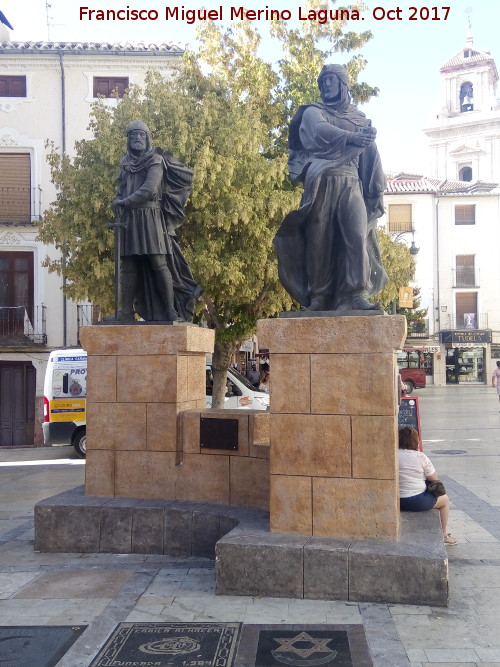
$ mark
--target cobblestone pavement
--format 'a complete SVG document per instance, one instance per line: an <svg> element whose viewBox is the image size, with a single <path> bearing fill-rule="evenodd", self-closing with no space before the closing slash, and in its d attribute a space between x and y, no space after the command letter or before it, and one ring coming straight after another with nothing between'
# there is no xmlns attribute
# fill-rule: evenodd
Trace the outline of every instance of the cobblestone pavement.
<svg viewBox="0 0 500 667"><path fill-rule="evenodd" d="M33 552L33 506L37 501L84 483L84 462L74 457L71 447L0 450L0 625L89 625L57 667L87 667L116 625L124 621L238 621L249 623L363 624L374 664L378 667L445 667L500 666L500 407L495 390L485 386L427 387L418 392L425 449L446 485L453 504L448 528L459 540L459 545L449 548L450 594L449 608L264 598L215 596L213 562L204 559L112 554L42 554Z"/></svg>

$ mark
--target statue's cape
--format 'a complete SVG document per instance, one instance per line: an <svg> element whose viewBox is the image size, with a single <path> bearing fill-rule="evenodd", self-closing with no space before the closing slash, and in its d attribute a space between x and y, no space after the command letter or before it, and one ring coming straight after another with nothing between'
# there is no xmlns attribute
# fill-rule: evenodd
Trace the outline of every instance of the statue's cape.
<svg viewBox="0 0 500 667"><path fill-rule="evenodd" d="M184 217L184 207L191 192L193 177L193 170L189 169L177 158L171 153L160 148L155 148L154 152L162 157L164 174L162 185L162 208L167 224L169 232L174 230L181 225Z"/></svg>

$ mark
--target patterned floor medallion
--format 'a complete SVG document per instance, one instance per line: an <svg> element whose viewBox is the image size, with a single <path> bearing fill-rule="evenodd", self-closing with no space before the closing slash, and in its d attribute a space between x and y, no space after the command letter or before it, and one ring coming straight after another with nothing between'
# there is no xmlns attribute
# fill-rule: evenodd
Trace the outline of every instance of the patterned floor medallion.
<svg viewBox="0 0 500 667"><path fill-rule="evenodd" d="M138 623L120 623L89 667L108 667L152 665L157 667L233 667L241 627L240 623Z"/></svg>

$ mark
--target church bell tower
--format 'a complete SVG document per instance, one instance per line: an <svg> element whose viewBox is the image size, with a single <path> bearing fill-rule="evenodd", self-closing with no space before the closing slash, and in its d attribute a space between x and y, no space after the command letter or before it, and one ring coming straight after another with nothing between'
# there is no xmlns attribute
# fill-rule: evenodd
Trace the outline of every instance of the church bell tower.
<svg viewBox="0 0 500 667"><path fill-rule="evenodd" d="M469 23L469 32L463 48L440 68L442 89L441 98L441 108L434 125L425 129L425 134L429 137L432 157L432 175L454 180L493 182L500 183L500 104L496 97L498 74L494 60L489 52L475 48L471 28Z"/></svg>

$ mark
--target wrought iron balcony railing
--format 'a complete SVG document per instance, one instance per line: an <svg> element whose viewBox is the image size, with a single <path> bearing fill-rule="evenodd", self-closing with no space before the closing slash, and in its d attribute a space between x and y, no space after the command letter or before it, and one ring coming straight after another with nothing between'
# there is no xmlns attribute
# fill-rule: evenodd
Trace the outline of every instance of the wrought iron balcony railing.
<svg viewBox="0 0 500 667"><path fill-rule="evenodd" d="M474 267L457 267L454 271L454 277L453 284L455 288L470 288L479 287L479 269L475 269Z"/></svg>
<svg viewBox="0 0 500 667"><path fill-rule="evenodd" d="M0 187L0 224L33 224L41 219L41 190L38 186L34 188L19 186L17 187Z"/></svg>
<svg viewBox="0 0 500 667"><path fill-rule="evenodd" d="M90 304L77 305L77 334L78 344L80 344L80 327L95 324L100 320L101 316L100 310L99 306L94 305Z"/></svg>
<svg viewBox="0 0 500 667"><path fill-rule="evenodd" d="M481 329L489 329L488 320L488 313L468 313L460 315L454 314L441 315L441 330L470 329L474 330Z"/></svg>
<svg viewBox="0 0 500 667"><path fill-rule="evenodd" d="M43 345L47 344L46 327L46 306L30 306L0 307L0 347L11 346L20 346Z"/></svg>
<svg viewBox="0 0 500 667"><path fill-rule="evenodd" d="M408 323L407 338L410 339L421 339L428 338L429 334L429 319L424 319L422 320L416 321Z"/></svg>

